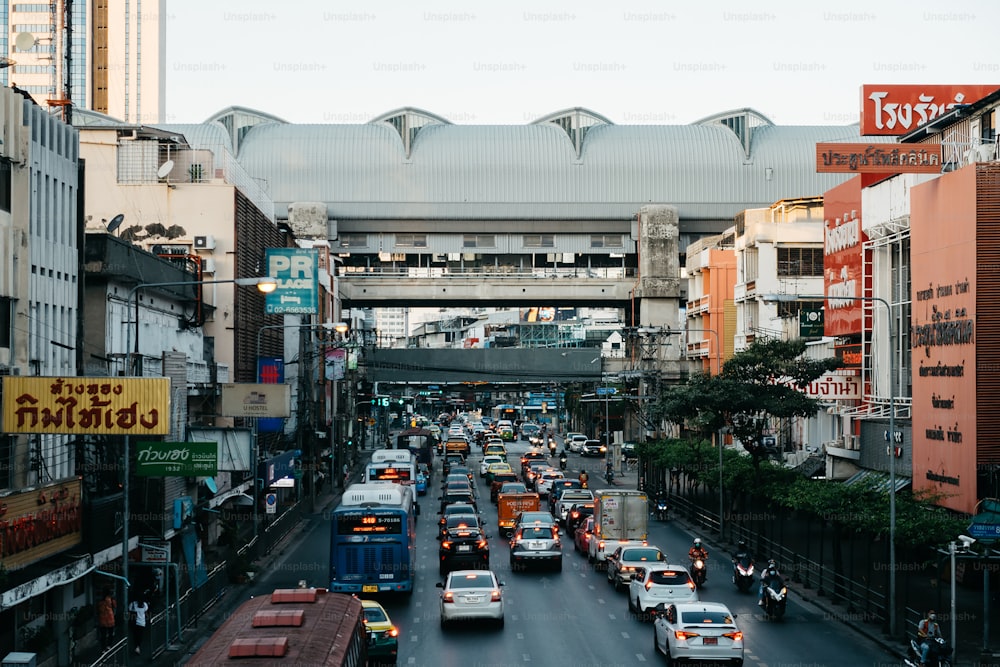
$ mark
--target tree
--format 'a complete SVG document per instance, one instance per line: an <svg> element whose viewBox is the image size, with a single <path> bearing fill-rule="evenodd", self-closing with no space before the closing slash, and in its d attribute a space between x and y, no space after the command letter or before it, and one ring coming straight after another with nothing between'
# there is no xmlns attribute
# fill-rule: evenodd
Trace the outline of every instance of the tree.
<svg viewBox="0 0 1000 667"><path fill-rule="evenodd" d="M820 401L804 393L805 387L825 373L840 367L841 363L837 358L811 359L801 357L807 347L802 339L790 340L769 340L756 342L726 361L719 376L695 375L685 384L669 388L658 401L657 410L663 418L674 423L683 424L705 433L727 426L751 456L756 470L767 455L762 436L770 429L772 419L787 419L814 415L820 407Z"/></svg>

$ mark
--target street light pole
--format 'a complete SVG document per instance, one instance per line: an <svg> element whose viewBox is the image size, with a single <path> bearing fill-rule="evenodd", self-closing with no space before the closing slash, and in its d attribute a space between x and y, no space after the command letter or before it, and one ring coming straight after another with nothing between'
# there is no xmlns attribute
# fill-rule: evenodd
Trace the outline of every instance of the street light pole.
<svg viewBox="0 0 1000 667"><path fill-rule="evenodd" d="M140 290L148 288L190 286L217 284L256 285L261 292L272 292L278 285L273 278L265 277L226 279L203 281L173 281L150 283L138 283L128 291L126 302L126 334L125 357L125 376L132 376L132 328L127 321L131 315L133 299ZM123 438L123 480L122 485L123 495L122 548L123 607L127 615L129 604L129 550L130 480L130 436L126 433ZM139 322L138 311L138 300L136 302L135 326L137 347ZM125 661L127 665L129 651L125 650ZM128 639L126 636L126 648Z"/></svg>
<svg viewBox="0 0 1000 667"><path fill-rule="evenodd" d="M889 509L890 517L889 540L889 587L888 594L889 632L892 637L896 635L896 547L895 543L896 523L896 483L895 394L895 357L892 310L888 301L881 297L873 296L840 296L832 297L825 295L777 294L763 296L764 302L793 302L812 299L824 299L829 301L844 300L881 303L886 308L889 337L889 420L888 447L890 459L889 466Z"/></svg>

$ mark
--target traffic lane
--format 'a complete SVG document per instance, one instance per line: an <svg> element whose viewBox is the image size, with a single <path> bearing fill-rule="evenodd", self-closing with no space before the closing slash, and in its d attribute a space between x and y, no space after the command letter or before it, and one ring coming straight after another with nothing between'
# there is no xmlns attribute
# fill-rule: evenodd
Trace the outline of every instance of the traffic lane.
<svg viewBox="0 0 1000 667"><path fill-rule="evenodd" d="M699 592L701 600L723 602L737 617L737 624L743 632L748 664L758 661L769 664L824 665L830 667L896 664L898 660L881 646L855 631L842 621L851 615L842 610L832 615L816 605L795 596L795 583L789 582L789 589L794 592L787 599L786 616L780 620L768 620L758 605L759 576L748 593L741 593L732 582L731 554L717 548L703 535L689 531L684 526L671 520L660 522L650 517L648 541L666 553L671 562L689 565L687 553L695 537L701 537L709 551L706 585Z"/></svg>

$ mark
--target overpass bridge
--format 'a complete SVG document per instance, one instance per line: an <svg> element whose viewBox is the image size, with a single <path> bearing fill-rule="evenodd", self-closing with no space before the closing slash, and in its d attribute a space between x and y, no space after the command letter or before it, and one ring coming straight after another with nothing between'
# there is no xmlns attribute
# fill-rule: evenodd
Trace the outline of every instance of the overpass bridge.
<svg viewBox="0 0 1000 667"><path fill-rule="evenodd" d="M639 275L634 268L544 268L524 270L514 269L411 268L395 269L383 267L372 267L366 270L346 271L339 275L339 293L345 307L409 307L472 306L521 307L533 304L553 304L570 307L625 307L633 297Z"/></svg>

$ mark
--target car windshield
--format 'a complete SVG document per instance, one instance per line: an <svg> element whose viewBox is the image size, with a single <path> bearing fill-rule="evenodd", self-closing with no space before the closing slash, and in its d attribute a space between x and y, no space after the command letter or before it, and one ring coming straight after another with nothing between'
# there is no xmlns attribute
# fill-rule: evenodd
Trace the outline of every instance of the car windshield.
<svg viewBox="0 0 1000 667"><path fill-rule="evenodd" d="M385 613L381 607L363 607L364 615L366 623L371 623L386 622L388 619Z"/></svg>
<svg viewBox="0 0 1000 667"><path fill-rule="evenodd" d="M551 527L539 526L524 527L521 532L521 539L553 539L553 532Z"/></svg>
<svg viewBox="0 0 1000 667"><path fill-rule="evenodd" d="M450 588L494 588L493 576L489 573L477 573L470 572L459 575L451 575Z"/></svg>
<svg viewBox="0 0 1000 667"><path fill-rule="evenodd" d="M622 560L635 561L661 561L664 559L663 555L658 549L652 548L625 549L622 554Z"/></svg>
<svg viewBox="0 0 1000 667"><path fill-rule="evenodd" d="M685 624L710 625L733 625L733 618L728 612L720 611L698 610L685 610L681 612L681 623Z"/></svg>
<svg viewBox="0 0 1000 667"><path fill-rule="evenodd" d="M456 514L475 514L475 509L472 505L459 503L450 505L445 508L445 514L449 515Z"/></svg>
<svg viewBox="0 0 1000 667"><path fill-rule="evenodd" d="M526 492L526 486L522 483L508 483L510 482L502 484L504 485L500 488L502 493L509 493Z"/></svg>
<svg viewBox="0 0 1000 667"><path fill-rule="evenodd" d="M655 584L671 586L676 585L687 585L690 580L688 573L682 570L653 570L650 574L648 580Z"/></svg>

